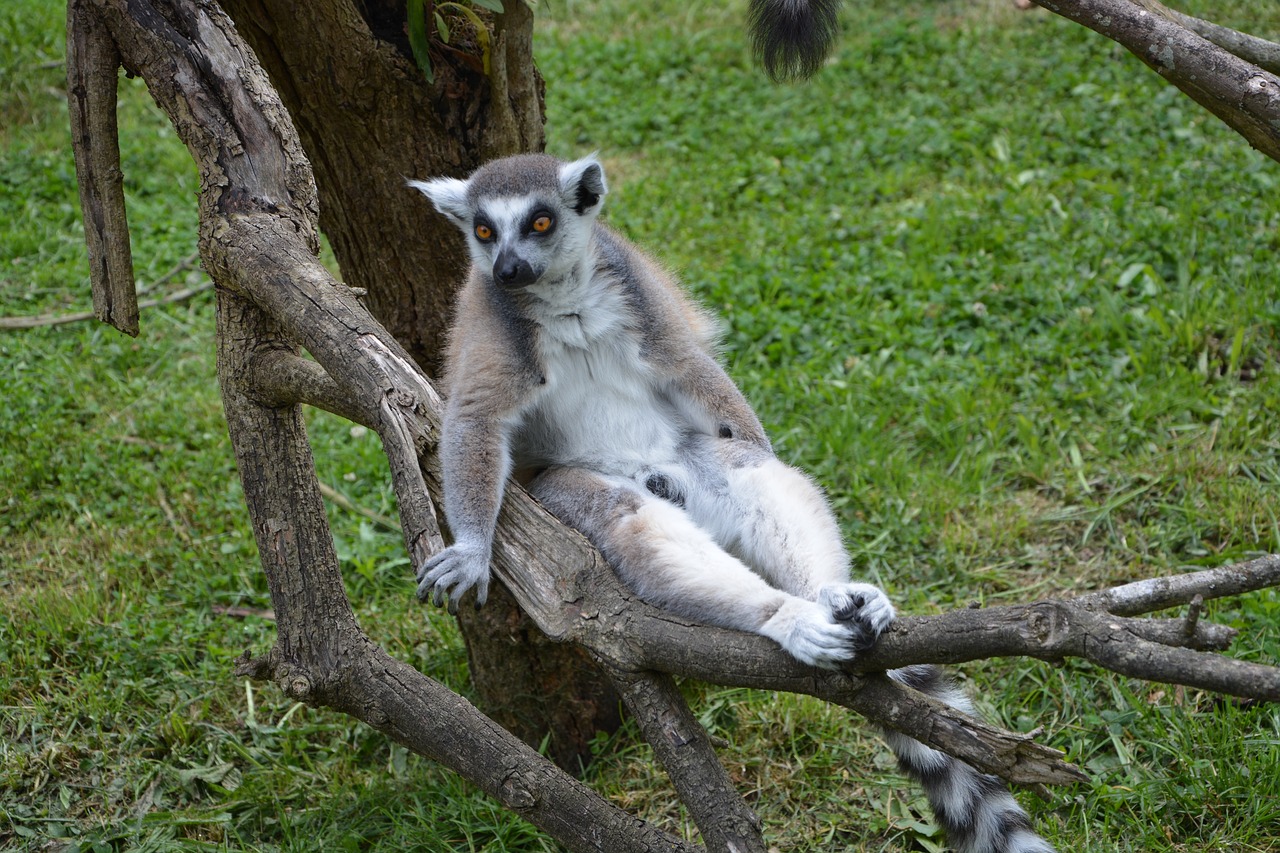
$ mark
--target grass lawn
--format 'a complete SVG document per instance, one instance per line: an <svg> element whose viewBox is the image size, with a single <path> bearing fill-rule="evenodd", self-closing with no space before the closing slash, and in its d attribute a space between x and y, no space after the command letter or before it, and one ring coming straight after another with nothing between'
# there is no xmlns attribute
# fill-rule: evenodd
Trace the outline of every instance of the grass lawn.
<svg viewBox="0 0 1280 853"><path fill-rule="evenodd" d="M1019 13L1003 0L848 0L839 52L811 84L777 87L751 66L742 29L745 2L570 0L540 6L537 56L548 83L549 150L568 157L599 149L610 176L609 222L661 255L726 322L726 360L786 459L811 471L831 493L859 574L885 586L904 613L1034 599L1280 551L1280 169L1112 43L1041 10ZM234 682L231 661L246 648L263 653L275 635L215 385L211 296L146 311L137 341L91 321L0 334L0 850L557 850L555 845L449 774L339 715L294 705L272 686ZM987 714L1064 750L1093 777L1048 803L1020 793L1039 829L1063 851L1280 851L1280 709L1113 677L1083 665L995 661L961 668ZM902 779L875 733L845 712L806 698L688 684L696 712L727 745L721 757L783 851L940 850L922 795ZM63 98L63 5L52 0L8 0L0 23L0 317L86 310L91 303ZM359 620L392 653L467 693L465 651L448 616L419 606L399 536L335 505L330 517ZM154 283L194 251L196 171L138 80L122 82L123 161L138 279ZM395 513L377 436L320 412L308 415L322 480L368 511ZM602 741L589 781L620 804L686 835L695 832L631 728ZM1242 630L1234 656L1280 661L1280 596L1274 591L1214 604L1211 615ZM1186 0L1178 8L1280 38L1280 5L1249 0ZM198 284L200 272L181 269L167 288Z"/></svg>

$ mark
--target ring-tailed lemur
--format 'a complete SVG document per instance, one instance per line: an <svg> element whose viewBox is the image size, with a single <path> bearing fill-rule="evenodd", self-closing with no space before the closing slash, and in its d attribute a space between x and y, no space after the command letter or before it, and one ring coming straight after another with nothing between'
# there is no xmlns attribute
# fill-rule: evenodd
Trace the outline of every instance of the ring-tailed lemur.
<svg viewBox="0 0 1280 853"><path fill-rule="evenodd" d="M568 164L544 155L522 155L488 163L466 180L447 178L411 183L466 234L473 266L458 299L446 360L448 395L441 444L446 516L455 543L420 567L418 594L454 608L473 586L480 606L487 596L492 539L506 481L513 472L532 478L528 489L550 511L585 534L644 599L694 619L769 636L800 661L834 669L871 644L895 616L891 603L876 586L852 582L838 527L822 493L805 475L777 460L756 414L713 356L715 325L653 260L596 220L607 190L602 165L592 156ZM904 736L886 734L905 771L922 782L954 846L967 853L1044 853L1052 849L1029 829L1027 817L998 780ZM950 688L935 667L910 667L890 675L971 713L966 697Z"/></svg>

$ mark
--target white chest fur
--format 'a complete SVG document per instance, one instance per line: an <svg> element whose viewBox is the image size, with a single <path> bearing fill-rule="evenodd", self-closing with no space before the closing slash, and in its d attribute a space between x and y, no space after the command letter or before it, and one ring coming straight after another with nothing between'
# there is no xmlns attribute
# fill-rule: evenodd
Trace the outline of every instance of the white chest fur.
<svg viewBox="0 0 1280 853"><path fill-rule="evenodd" d="M641 358L639 337L629 322L622 294L598 284L590 290L591 298L573 300L572 309L547 303L539 313L539 354L546 382L522 424L515 445L519 465L568 465L630 477L646 468L674 461L683 425L676 410L664 396L652 372Z"/></svg>

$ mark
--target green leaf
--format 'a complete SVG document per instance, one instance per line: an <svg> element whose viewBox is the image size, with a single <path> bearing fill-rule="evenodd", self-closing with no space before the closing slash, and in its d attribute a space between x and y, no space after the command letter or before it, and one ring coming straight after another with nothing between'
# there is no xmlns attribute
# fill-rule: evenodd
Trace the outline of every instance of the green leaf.
<svg viewBox="0 0 1280 853"><path fill-rule="evenodd" d="M504 12L504 8L501 0L471 0L472 4L499 14Z"/></svg>
<svg viewBox="0 0 1280 853"><path fill-rule="evenodd" d="M446 2L438 3L436 7L440 11L447 8L455 10L467 18L475 26L477 40L481 48L484 74L489 75L491 71L491 58L490 35L486 26L473 9L468 6L452 0Z"/></svg>
<svg viewBox="0 0 1280 853"><path fill-rule="evenodd" d="M429 83L434 83L434 76L429 57L429 44L426 24L424 0L407 0L407 31L410 45L415 61Z"/></svg>
<svg viewBox="0 0 1280 853"><path fill-rule="evenodd" d="M234 765L227 763L219 763L206 766L190 768L178 771L177 775L180 781L185 784L198 780L210 784L220 784L235 770Z"/></svg>
<svg viewBox="0 0 1280 853"><path fill-rule="evenodd" d="M450 39L450 31L447 23L438 11L433 10L433 14L437 30L441 39L444 43L448 44ZM364 525L362 525L361 531L363 536Z"/></svg>

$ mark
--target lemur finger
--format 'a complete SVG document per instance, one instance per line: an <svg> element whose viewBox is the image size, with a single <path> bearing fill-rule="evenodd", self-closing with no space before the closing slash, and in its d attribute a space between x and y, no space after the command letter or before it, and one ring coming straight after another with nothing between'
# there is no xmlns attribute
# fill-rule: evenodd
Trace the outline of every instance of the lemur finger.
<svg viewBox="0 0 1280 853"><path fill-rule="evenodd" d="M422 581L424 577L448 557L449 549L446 548L424 561L418 568L416 574L416 579Z"/></svg>
<svg viewBox="0 0 1280 853"><path fill-rule="evenodd" d="M435 580L424 576L419 578L416 593L418 599L424 602L428 601L435 586Z"/></svg>
<svg viewBox="0 0 1280 853"><path fill-rule="evenodd" d="M445 601L445 596L449 589L449 582L442 580L433 585L433 590L432 603L438 607L442 606Z"/></svg>
<svg viewBox="0 0 1280 853"><path fill-rule="evenodd" d="M424 602L428 600L436 586L436 578L429 575L419 579L417 590L417 597Z"/></svg>
<svg viewBox="0 0 1280 853"><path fill-rule="evenodd" d="M419 598L425 601L430 597L434 606L441 606L444 602L444 596L457 582L457 572L447 565L434 570L423 579L419 586Z"/></svg>
<svg viewBox="0 0 1280 853"><path fill-rule="evenodd" d="M449 597L448 609L451 614L456 615L460 599L470 590L475 587L477 591L476 607L479 608L487 596L488 579L487 574L478 578L464 575L457 580Z"/></svg>
<svg viewBox="0 0 1280 853"><path fill-rule="evenodd" d="M870 649L874 646L879 636L879 632L874 631L857 622L846 623L849 629L847 644L853 656Z"/></svg>

